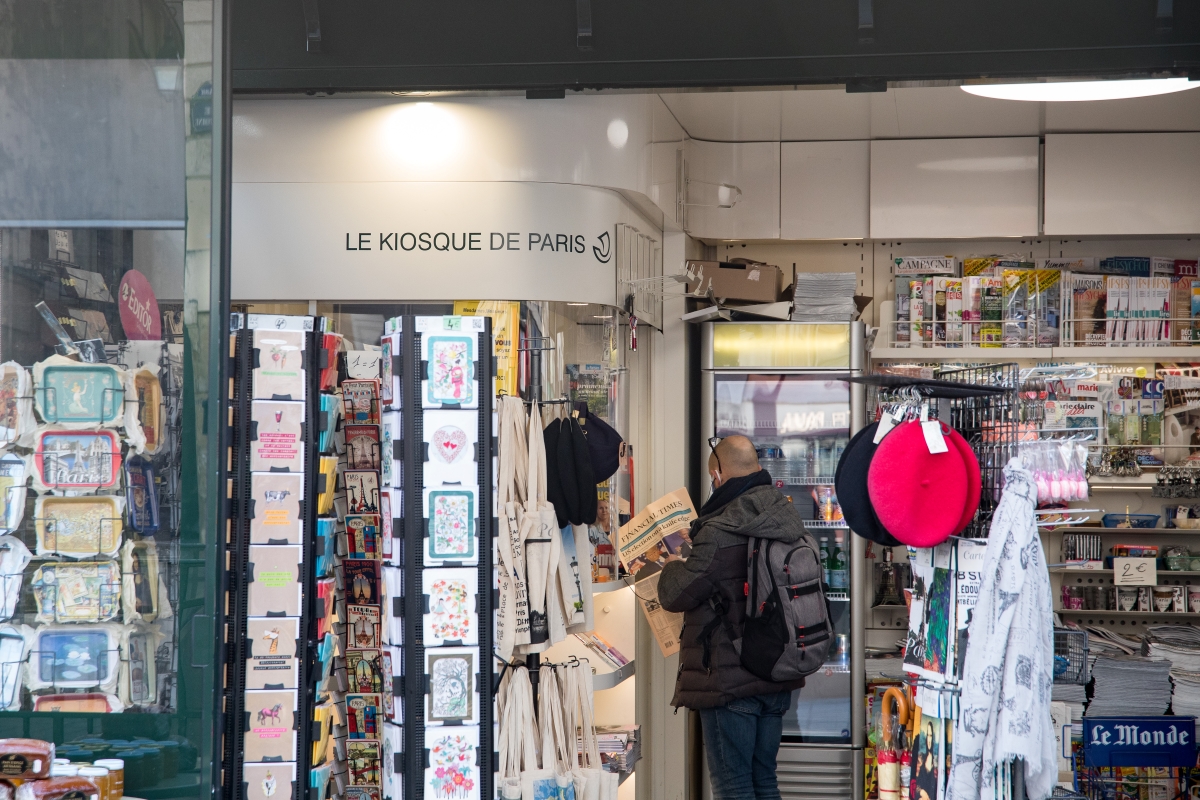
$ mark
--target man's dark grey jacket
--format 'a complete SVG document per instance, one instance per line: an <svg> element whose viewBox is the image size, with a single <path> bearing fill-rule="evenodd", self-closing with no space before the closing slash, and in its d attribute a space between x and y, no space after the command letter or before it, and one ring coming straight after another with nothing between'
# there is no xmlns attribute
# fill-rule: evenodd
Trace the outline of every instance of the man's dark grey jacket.
<svg viewBox="0 0 1200 800"><path fill-rule="evenodd" d="M660 603L667 611L684 612L679 671L672 705L698 709L721 707L738 698L798 689L804 685L803 679L785 683L765 682L742 667L726 627L740 635L745 614L748 556L747 537L774 539L787 544L797 543L806 532L796 508L772 485L752 487L726 505L692 523L692 550L687 560L668 563L663 569L658 586ZM727 624L710 625L717 617L708 600L718 594L722 597ZM704 635L706 628L711 629L706 667Z"/></svg>

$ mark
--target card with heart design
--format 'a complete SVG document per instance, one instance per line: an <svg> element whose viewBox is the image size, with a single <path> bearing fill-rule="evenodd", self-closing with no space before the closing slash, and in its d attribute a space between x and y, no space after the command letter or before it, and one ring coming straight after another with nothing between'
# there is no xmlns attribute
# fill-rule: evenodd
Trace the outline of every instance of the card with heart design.
<svg viewBox="0 0 1200 800"><path fill-rule="evenodd" d="M447 483L474 487L478 482L477 445L479 433L479 420L478 411L426 410L423 415L422 422L425 459L423 466L422 483L425 488L437 487Z"/></svg>
<svg viewBox="0 0 1200 800"><path fill-rule="evenodd" d="M479 647L440 647L426 649L424 653L426 682L425 709L425 726L444 724L478 724L478 710L479 706L478 685Z"/></svg>
<svg viewBox="0 0 1200 800"><path fill-rule="evenodd" d="M423 616L423 643L425 647L436 647L448 644L459 645L478 645L477 593L478 589L478 570L473 568L427 568L422 571L422 588L425 604L425 612Z"/></svg>
<svg viewBox="0 0 1200 800"><path fill-rule="evenodd" d="M424 490L423 501L425 522L424 561L425 566L438 566L449 563L461 565L477 564L479 555L477 546L478 514L477 493L475 487L444 486Z"/></svg>

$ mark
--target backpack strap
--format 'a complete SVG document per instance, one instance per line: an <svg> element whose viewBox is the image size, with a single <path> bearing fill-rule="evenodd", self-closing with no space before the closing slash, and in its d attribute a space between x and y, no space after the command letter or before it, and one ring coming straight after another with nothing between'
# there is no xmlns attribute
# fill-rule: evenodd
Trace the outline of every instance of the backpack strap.
<svg viewBox="0 0 1200 800"><path fill-rule="evenodd" d="M819 592L821 588L820 580L807 587L785 587L789 599L793 600L801 596Z"/></svg>
<svg viewBox="0 0 1200 800"><path fill-rule="evenodd" d="M723 596L718 592L707 601L715 617L702 628L700 635L702 646L702 664L706 671L711 673L711 638L718 626L723 626L731 643L737 640L736 632L726 616L728 611Z"/></svg>

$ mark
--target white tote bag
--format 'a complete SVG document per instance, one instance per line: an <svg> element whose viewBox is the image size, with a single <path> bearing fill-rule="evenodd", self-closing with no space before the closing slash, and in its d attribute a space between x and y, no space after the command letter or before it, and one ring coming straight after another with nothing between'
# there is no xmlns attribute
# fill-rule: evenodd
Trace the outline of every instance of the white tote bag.
<svg viewBox="0 0 1200 800"><path fill-rule="evenodd" d="M598 748L594 724L594 707L593 684L590 667L580 665L577 669L575 684L576 694L576 702L580 716L581 746L580 750L581 768L587 778L585 800L617 800L619 777L616 773L604 770Z"/></svg>
<svg viewBox="0 0 1200 800"><path fill-rule="evenodd" d="M571 762L573 758L573 748L568 743L563 724L563 699L558 686L555 666L543 665L539 673L538 715L541 731L543 771L552 773L552 783L548 778L536 788L534 797L526 800L540 800L550 793L559 800L576 800L575 785L571 770Z"/></svg>
<svg viewBox="0 0 1200 800"><path fill-rule="evenodd" d="M498 739L497 792L501 800L521 800L527 777L531 782L539 771L536 748L536 734L533 719L532 692L526 667L517 667L508 671L501 683L501 695L498 699L498 705L502 710Z"/></svg>

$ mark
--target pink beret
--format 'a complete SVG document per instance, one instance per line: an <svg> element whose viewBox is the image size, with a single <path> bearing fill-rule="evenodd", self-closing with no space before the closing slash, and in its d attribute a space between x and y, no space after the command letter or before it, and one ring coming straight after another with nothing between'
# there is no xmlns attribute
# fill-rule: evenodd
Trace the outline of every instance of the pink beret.
<svg viewBox="0 0 1200 800"><path fill-rule="evenodd" d="M967 470L959 448L949 443L946 453L930 454L918 419L899 424L886 436L877 448L868 473L868 491L880 523L902 543L917 547L929 547L940 543L959 531L967 503L968 487ZM949 430L943 425L943 434Z"/></svg>
<svg viewBox="0 0 1200 800"><path fill-rule="evenodd" d="M946 438L961 453L967 475L967 482L966 501L963 514L954 533L961 533L973 519L979 505L981 496L981 472L977 456L965 438L956 430L951 428Z"/></svg>

